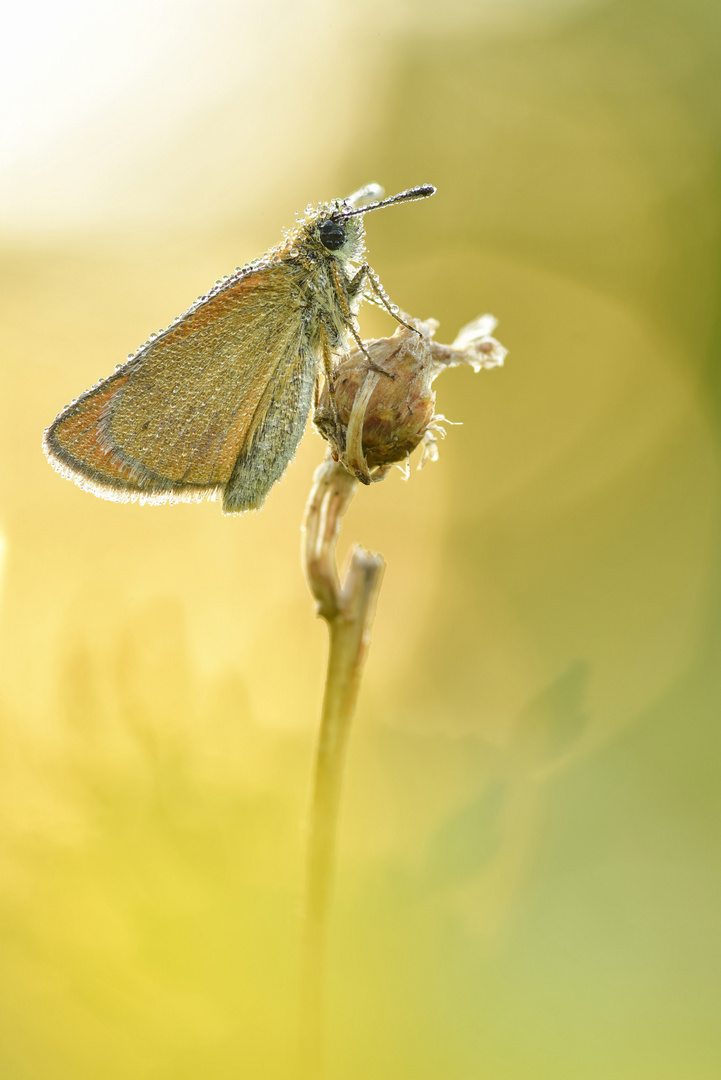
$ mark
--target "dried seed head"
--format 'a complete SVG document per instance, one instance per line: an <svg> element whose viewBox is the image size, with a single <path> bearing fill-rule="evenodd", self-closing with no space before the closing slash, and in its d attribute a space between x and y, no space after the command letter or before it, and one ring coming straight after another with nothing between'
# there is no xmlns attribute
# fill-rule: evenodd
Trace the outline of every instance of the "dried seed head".
<svg viewBox="0 0 721 1080"><path fill-rule="evenodd" d="M355 404L358 408L363 397L365 406L362 424L362 451L369 468L391 464L405 459L420 442L434 412L435 396L431 389L433 366L429 333L420 336L401 326L392 337L365 342L366 355L357 348L341 361L335 376L336 423L326 386L314 422L341 458L344 453Z"/></svg>
<svg viewBox="0 0 721 1080"><path fill-rule="evenodd" d="M490 334L496 323L492 316L483 316L462 329L452 347L432 341L438 323L434 320L419 321L403 316L417 332L400 325L392 337L364 342L364 351L357 347L341 360L335 372L334 389L335 411L326 385L314 417L314 424L330 444L334 458L365 483L382 478L393 464L405 460L419 444L424 443L423 461L437 456L436 440L444 417L435 415L435 395L432 382L445 367L467 364L477 370L501 365L507 352Z"/></svg>

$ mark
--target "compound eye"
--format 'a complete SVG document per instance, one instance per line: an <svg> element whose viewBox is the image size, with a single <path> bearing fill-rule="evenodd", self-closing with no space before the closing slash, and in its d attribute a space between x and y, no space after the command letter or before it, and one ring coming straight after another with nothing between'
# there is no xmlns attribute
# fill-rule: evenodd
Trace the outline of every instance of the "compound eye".
<svg viewBox="0 0 721 1080"><path fill-rule="evenodd" d="M346 230L345 225L340 221L331 219L324 222L319 225L319 236L322 243L329 251L338 251L344 244L346 240Z"/></svg>

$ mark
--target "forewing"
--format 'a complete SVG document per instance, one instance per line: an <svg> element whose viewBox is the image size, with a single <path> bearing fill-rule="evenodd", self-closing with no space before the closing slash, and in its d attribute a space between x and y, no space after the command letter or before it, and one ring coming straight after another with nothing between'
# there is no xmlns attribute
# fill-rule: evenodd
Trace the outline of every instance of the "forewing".
<svg viewBox="0 0 721 1080"><path fill-rule="evenodd" d="M260 266L232 281L191 310L118 371L67 408L47 431L45 445L52 462L75 479L110 498L127 498L133 491L161 498L219 488L229 481L240 452L258 427L258 409L273 379L299 363L302 350L301 309L286 267L281 263Z"/></svg>

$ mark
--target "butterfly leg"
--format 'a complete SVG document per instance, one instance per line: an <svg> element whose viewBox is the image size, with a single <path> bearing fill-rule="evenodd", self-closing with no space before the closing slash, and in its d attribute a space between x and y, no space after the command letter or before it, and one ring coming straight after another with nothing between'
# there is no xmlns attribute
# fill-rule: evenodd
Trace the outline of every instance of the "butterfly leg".
<svg viewBox="0 0 721 1080"><path fill-rule="evenodd" d="M375 362L365 347L357 331L353 315L345 299L337 268L334 264L333 270L340 306L347 329L355 341L359 349L366 358L370 370L394 379L395 376L386 371ZM363 281L369 269L365 264L346 287L351 301L358 297L362 291Z"/></svg>
<svg viewBox="0 0 721 1080"><path fill-rule="evenodd" d="M381 366L374 361L366 349L355 327L351 325L349 329L360 350L364 355L368 362L368 369L392 379L395 379L395 374L388 372Z"/></svg>
<svg viewBox="0 0 721 1080"><path fill-rule="evenodd" d="M377 276L368 264L363 264L349 284L349 292L352 300L361 292L366 277L377 298L395 320L421 337L421 333L407 322L399 315L397 306L392 305Z"/></svg>
<svg viewBox="0 0 721 1080"><path fill-rule="evenodd" d="M324 339L322 345L323 372L328 390L334 421L339 427L340 421L335 396L335 387L333 365L333 356L328 341ZM318 390L318 397L320 400L320 395Z"/></svg>

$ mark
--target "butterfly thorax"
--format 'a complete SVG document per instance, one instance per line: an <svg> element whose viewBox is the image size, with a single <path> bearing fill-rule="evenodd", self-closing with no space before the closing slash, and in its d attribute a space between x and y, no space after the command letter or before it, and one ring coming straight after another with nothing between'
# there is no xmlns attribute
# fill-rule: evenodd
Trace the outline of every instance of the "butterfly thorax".
<svg viewBox="0 0 721 1080"><path fill-rule="evenodd" d="M362 222L355 218L347 225L341 225L345 233L344 242L335 250L329 249L322 241L324 224L327 230L336 223L329 215L332 205L325 204L286 238L285 243L273 252L274 259L282 263L288 272L288 282L298 293L303 322L307 330L307 341L315 351L329 350L333 354L346 345L349 331L354 325L362 295L352 284L365 249Z"/></svg>

